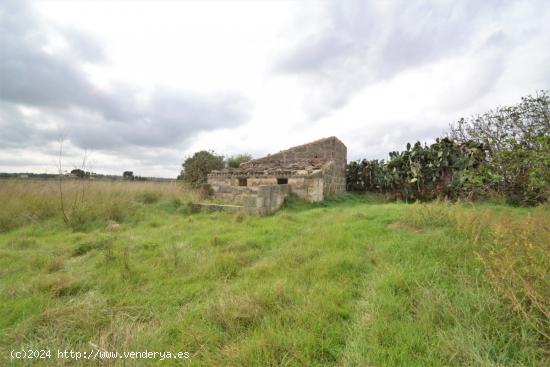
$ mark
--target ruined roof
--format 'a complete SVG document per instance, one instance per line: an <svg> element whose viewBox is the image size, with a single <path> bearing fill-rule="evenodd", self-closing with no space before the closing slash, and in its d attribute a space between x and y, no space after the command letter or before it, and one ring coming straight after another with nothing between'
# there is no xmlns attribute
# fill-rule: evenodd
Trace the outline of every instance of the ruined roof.
<svg viewBox="0 0 550 367"><path fill-rule="evenodd" d="M219 175L265 176L296 176L309 175L320 171L327 165L333 162L336 157L338 157L338 152L343 151L345 156L345 145L333 136L294 147L267 156L242 163L239 168L228 168L217 171L213 171L209 174L219 176Z"/></svg>
<svg viewBox="0 0 550 367"><path fill-rule="evenodd" d="M283 163L258 164L243 166L236 168L225 168L221 170L216 170L209 173L212 175L231 175L254 176L287 176L308 175L320 171L327 162L325 162L318 160L302 160L298 161Z"/></svg>

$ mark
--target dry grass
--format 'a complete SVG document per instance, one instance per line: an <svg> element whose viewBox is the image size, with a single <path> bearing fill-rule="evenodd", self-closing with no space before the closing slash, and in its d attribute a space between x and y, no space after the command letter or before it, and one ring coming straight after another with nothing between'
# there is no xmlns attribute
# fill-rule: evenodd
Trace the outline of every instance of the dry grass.
<svg viewBox="0 0 550 367"><path fill-rule="evenodd" d="M181 202L194 200L195 195L192 191L183 189L181 185L168 182L91 181L79 180L66 180L61 183L53 180L37 181L6 180L0 182L0 200L2 207L0 214L0 232L4 232L23 225L39 223L52 218L62 218L66 215L66 222L75 229L81 229L93 222L110 220L119 223L124 221L134 210L137 205L155 203L160 200Z"/></svg>
<svg viewBox="0 0 550 367"><path fill-rule="evenodd" d="M416 228L429 227L449 227L460 236L471 241L474 246L477 257L483 263L490 282L500 295L508 301L512 310L521 315L539 334L544 345L550 346L550 212L547 207L540 207L524 215L514 215L509 212L500 213L488 208L481 210L468 210L467 206L460 203L453 204L436 202L428 204L413 204L403 218L403 222Z"/></svg>
<svg viewBox="0 0 550 367"><path fill-rule="evenodd" d="M246 329L251 325L261 320L264 312L260 301L256 298L245 295L226 295L208 307L208 315L210 319L221 326L223 330L236 333L242 329Z"/></svg>
<svg viewBox="0 0 550 367"><path fill-rule="evenodd" d="M545 340L550 348L550 213L542 209L538 209L520 220L510 217L503 217L491 226L492 242L488 245L488 249L480 257L484 264L488 275L496 289L510 302L514 310L522 315Z"/></svg>
<svg viewBox="0 0 550 367"><path fill-rule="evenodd" d="M124 351L156 350L189 351L192 357L184 363L192 366L263 366L274 365L329 366L547 366L550 358L543 336L535 331L542 314L524 294L543 304L549 299L542 266L549 261L544 253L531 260L526 249L514 247L516 242L542 249L547 241L548 210L540 210L438 203L426 205L374 204L366 197L348 195L319 204L309 204L291 197L282 210L267 218L220 212L191 213L182 203L192 199L191 193L165 184L121 182L95 182L87 189L84 202L99 216L89 231L77 232L64 223L57 207L52 219L0 233L0 365L11 365L9 350L22 348ZM20 194L10 205L10 215L29 214L36 208L29 201L49 198L57 204L55 182L28 182L9 189ZM112 201L119 201L128 218L121 224L107 221L105 214ZM517 287L518 281L500 266L507 253L514 262L514 271L529 281L530 288ZM511 312L514 304L498 285L510 279L514 295L527 314ZM51 364L89 365L89 361L50 360ZM104 365L134 365L140 361L102 361ZM75 186L66 195L67 204L78 191L78 182L67 183ZM479 253L485 263L477 260L473 251ZM137 210L130 215L126 203ZM505 254L495 250L505 245ZM167 363L149 360L142 363Z"/></svg>

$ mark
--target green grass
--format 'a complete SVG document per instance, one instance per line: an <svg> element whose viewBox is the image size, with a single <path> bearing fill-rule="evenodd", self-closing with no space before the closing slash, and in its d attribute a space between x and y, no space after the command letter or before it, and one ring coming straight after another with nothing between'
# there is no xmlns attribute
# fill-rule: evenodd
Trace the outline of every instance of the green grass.
<svg viewBox="0 0 550 367"><path fill-rule="evenodd" d="M9 350L21 348L90 350L93 344L110 351L188 351L192 355L184 364L196 366L328 366L525 366L546 365L549 361L545 342L528 321L512 312L509 304L488 280L483 263L475 257L482 246L459 233L451 222L432 223L410 220L412 205L383 203L376 197L346 195L314 206L293 198L273 216L261 217L224 213L190 213L178 200L147 194L138 197L139 204L118 228L106 229L104 221L85 227L84 231L66 225L58 218L21 226L0 235L0 361L9 362ZM532 210L483 206L459 210L503 212L522 219ZM147 361L167 365L181 365L181 361ZM73 361L69 365L87 364Z"/></svg>

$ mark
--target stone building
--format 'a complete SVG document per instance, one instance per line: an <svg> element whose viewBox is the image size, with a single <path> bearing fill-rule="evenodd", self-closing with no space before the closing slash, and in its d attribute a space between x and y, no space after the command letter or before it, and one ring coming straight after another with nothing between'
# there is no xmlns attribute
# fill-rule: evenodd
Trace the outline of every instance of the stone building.
<svg viewBox="0 0 550 367"><path fill-rule="evenodd" d="M212 171L208 176L208 181L216 197L229 201L241 203L246 207L255 207L260 212L270 212L279 208L288 192L293 193L311 202L321 201L326 197L345 191L346 181L347 147L335 137L329 137L306 144L298 146L261 158L242 163L239 168L229 168L217 171Z"/></svg>

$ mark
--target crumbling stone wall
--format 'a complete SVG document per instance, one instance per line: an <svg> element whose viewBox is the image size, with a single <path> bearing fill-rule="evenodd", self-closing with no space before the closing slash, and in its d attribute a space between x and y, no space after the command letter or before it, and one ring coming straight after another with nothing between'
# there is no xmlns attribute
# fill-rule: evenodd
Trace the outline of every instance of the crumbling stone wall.
<svg viewBox="0 0 550 367"><path fill-rule="evenodd" d="M307 160L330 161L335 161L338 168L343 168L343 175L345 178L345 169L347 162L347 148L342 142L335 137L329 137L306 144L298 146L261 158L242 163L240 167L245 168L258 165L283 165L294 162Z"/></svg>
<svg viewBox="0 0 550 367"><path fill-rule="evenodd" d="M246 195L257 195L260 186L275 186L286 187L288 191L311 202L315 202L322 201L324 197L324 180L322 171L319 171L311 175L303 176L287 177L289 183L282 185L277 183L277 177L247 177L247 186L238 186L238 177L224 176L209 176L208 183L210 184L215 196L227 202L242 203Z"/></svg>
<svg viewBox="0 0 550 367"><path fill-rule="evenodd" d="M247 212L262 215L267 215L274 212L280 208L289 192L289 186L286 184L279 185L259 185L256 193L243 196L243 206Z"/></svg>
<svg viewBox="0 0 550 367"><path fill-rule="evenodd" d="M272 155L242 163L238 169L227 169L211 172L208 176L208 182L211 186L216 196L224 200L242 203L249 196L258 195L259 187L267 185L277 187L279 178L285 178L291 192L311 202L322 201L325 197L340 193L345 191L345 183L347 159L347 149L344 144L335 137L330 137L288 149ZM246 179L246 186L240 186L238 181Z"/></svg>
<svg viewBox="0 0 550 367"><path fill-rule="evenodd" d="M229 176L218 175L214 176L208 176L208 183L211 187L213 191L215 196L223 200L228 202L232 202L241 203L244 196L250 194L254 194L257 190L257 186L238 186L238 178Z"/></svg>
<svg viewBox="0 0 550 367"><path fill-rule="evenodd" d="M288 183L290 187L290 192L310 202L318 202L323 200L323 180L321 171L312 174L307 176L293 177L289 178Z"/></svg>
<svg viewBox="0 0 550 367"><path fill-rule="evenodd" d="M324 196L332 196L336 194L344 192L346 188L345 165L343 168L343 173L342 171L342 167L337 164L337 162L333 162L326 165L323 171L323 186L322 190Z"/></svg>

